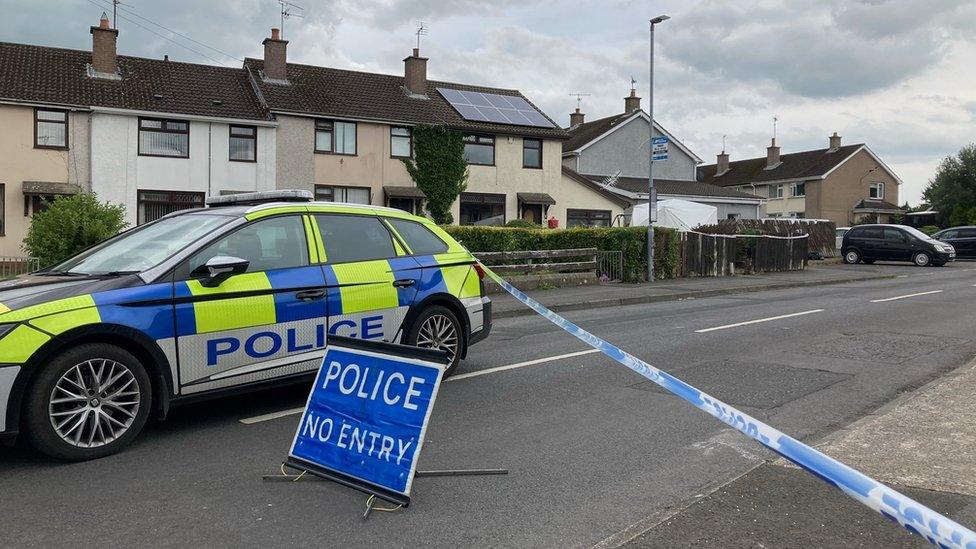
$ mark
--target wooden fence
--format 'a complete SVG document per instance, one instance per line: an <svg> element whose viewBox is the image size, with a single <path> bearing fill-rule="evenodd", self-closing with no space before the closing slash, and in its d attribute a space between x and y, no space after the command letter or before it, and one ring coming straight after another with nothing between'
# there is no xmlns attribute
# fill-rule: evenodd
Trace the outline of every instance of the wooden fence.
<svg viewBox="0 0 976 549"><path fill-rule="evenodd" d="M737 245L735 237L723 235L709 235L693 232L680 232L679 263L681 277L697 277L731 276L735 274L735 262Z"/></svg>
<svg viewBox="0 0 976 549"><path fill-rule="evenodd" d="M756 241L750 246L751 252L751 272L767 272L805 270L809 254L809 244L810 240L808 236L794 237L772 237L768 236L744 237L740 235L740 238Z"/></svg>

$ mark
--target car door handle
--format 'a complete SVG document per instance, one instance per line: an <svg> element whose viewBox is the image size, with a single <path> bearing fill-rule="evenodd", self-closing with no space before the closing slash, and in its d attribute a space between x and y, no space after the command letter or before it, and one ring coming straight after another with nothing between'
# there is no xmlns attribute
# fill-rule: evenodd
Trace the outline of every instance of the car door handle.
<svg viewBox="0 0 976 549"><path fill-rule="evenodd" d="M297 292L295 296L298 300L305 301L311 301L323 298L326 294L325 290L320 289L318 290L309 290Z"/></svg>
<svg viewBox="0 0 976 549"><path fill-rule="evenodd" d="M392 284L393 286L399 288L403 288L412 286L416 283L416 279L397 279Z"/></svg>

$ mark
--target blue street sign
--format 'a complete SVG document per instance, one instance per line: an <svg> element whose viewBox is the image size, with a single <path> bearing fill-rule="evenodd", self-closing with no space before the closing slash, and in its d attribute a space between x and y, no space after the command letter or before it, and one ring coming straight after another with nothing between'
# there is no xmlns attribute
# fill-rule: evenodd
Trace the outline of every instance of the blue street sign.
<svg viewBox="0 0 976 549"><path fill-rule="evenodd" d="M667 160L668 156L668 148L669 140L666 136L652 137L652 161L660 161Z"/></svg>
<svg viewBox="0 0 976 549"><path fill-rule="evenodd" d="M408 505L411 487L427 425L447 361L446 353L399 345L331 336L325 357L310 394L289 454L289 464L393 502Z"/></svg>

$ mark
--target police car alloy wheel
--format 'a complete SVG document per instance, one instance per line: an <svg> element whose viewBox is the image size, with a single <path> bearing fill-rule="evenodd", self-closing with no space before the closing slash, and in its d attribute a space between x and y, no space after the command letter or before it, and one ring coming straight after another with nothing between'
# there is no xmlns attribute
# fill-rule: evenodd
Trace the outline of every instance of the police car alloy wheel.
<svg viewBox="0 0 976 549"><path fill-rule="evenodd" d="M926 252L919 252L914 256L913 260L916 265L923 267L929 265L931 258Z"/></svg>
<svg viewBox="0 0 976 549"><path fill-rule="evenodd" d="M139 361L121 348L105 344L86 344L71 349L54 358L33 383L29 396L26 428L33 444L44 453L62 459L75 461L98 458L117 452L127 445L138 433L146 421L151 404L151 394L148 375Z"/></svg>
<svg viewBox="0 0 976 549"><path fill-rule="evenodd" d="M859 262L860 257L858 252L854 250L850 250L845 254L844 259L845 263L851 264L855 264Z"/></svg>
<svg viewBox="0 0 976 549"><path fill-rule="evenodd" d="M439 349L447 352L450 358L450 364L444 376L449 375L456 369L464 349L464 341L460 323L455 315L448 309L440 305L430 307L424 310L413 325L409 339L409 343L419 347Z"/></svg>

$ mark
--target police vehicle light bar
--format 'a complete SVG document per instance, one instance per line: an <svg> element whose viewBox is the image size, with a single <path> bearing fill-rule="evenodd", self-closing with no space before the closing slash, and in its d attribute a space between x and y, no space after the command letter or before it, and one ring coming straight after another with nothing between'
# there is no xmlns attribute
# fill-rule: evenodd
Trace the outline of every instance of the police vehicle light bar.
<svg viewBox="0 0 976 549"><path fill-rule="evenodd" d="M266 191L243 193L220 196L212 196L206 199L206 205L212 207L250 205L254 205L272 202L309 202L313 200L313 196L311 192L307 190L286 190Z"/></svg>

